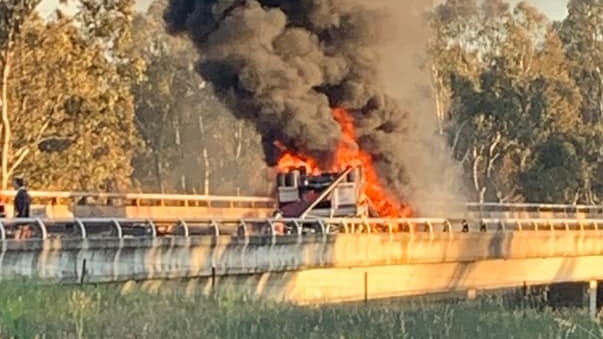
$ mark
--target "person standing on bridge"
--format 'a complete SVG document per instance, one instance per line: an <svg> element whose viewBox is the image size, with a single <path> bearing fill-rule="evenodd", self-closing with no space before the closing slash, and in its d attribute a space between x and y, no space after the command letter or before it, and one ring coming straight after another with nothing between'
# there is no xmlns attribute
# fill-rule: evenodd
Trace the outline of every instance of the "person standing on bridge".
<svg viewBox="0 0 603 339"><path fill-rule="evenodd" d="M30 206L31 200L26 188L24 179L18 177L14 179L14 187L17 191L15 196L14 205L14 214L15 218L30 218ZM32 230L28 224L17 223L16 226L15 239L26 239L31 238L32 234Z"/></svg>
<svg viewBox="0 0 603 339"><path fill-rule="evenodd" d="M17 191L15 197L14 205L15 209L15 218L30 218L30 207L31 199L29 195L25 186L25 182L23 178L14 178L14 186Z"/></svg>

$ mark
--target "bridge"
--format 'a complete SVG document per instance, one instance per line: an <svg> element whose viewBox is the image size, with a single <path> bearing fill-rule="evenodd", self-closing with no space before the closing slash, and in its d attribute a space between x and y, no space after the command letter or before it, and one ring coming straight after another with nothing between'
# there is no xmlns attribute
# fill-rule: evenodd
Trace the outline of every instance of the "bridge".
<svg viewBox="0 0 603 339"><path fill-rule="evenodd" d="M203 290L234 283L250 293L300 303L353 300L457 291L467 292L532 285L587 281L593 294L603 273L597 269L603 262L603 207L583 205L469 203L443 218L383 219L270 219L276 202L268 197L96 193L86 192L51 192L31 191L34 218L22 220L0 219L0 278L33 277L64 282L114 282L190 278L203 282ZM3 191L1 196L11 198L13 191ZM8 216L13 206L7 204ZM25 233L30 239L20 239Z"/></svg>
<svg viewBox="0 0 603 339"><path fill-rule="evenodd" d="M598 281L603 279L603 219L473 219L467 229L462 220L434 218L410 219L274 219L259 218L239 219L129 219L117 218L33 219L0 220L0 278L28 277L68 283L107 282L193 278L206 290L235 281L238 287L252 294L301 304L404 296L457 291L475 291L545 284L573 282L589 282L591 292L595 293ZM17 239L18 229L24 225L31 229L30 239ZM171 233L161 232L159 225L173 224ZM394 232L401 224L406 226L404 232Z"/></svg>

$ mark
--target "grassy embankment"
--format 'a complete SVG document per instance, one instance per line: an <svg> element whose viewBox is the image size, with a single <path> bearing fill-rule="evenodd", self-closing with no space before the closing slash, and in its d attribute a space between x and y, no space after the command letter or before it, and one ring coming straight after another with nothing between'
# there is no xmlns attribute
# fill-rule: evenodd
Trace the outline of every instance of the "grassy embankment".
<svg viewBox="0 0 603 339"><path fill-rule="evenodd" d="M404 303L391 301L365 304L303 307L249 299L224 293L218 297L188 296L180 289L171 289L169 293L149 293L136 288L127 291L114 285L95 287L36 286L28 283L0 283L0 338L263 338L464 338L603 338L603 329L589 319L585 309L572 309L554 311L550 309L509 308L501 297L484 298L477 301L451 304L418 302Z"/></svg>

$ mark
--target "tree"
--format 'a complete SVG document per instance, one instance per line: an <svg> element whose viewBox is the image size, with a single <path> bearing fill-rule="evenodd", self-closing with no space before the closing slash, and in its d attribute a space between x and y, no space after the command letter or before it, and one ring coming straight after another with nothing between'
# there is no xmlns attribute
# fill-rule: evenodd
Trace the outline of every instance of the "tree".
<svg viewBox="0 0 603 339"><path fill-rule="evenodd" d="M124 59L117 58L119 49L80 27L89 25L86 20L91 20L92 16L77 15L70 19L59 13L57 20L45 22L34 16L26 23L17 38L14 51L15 59L8 101L14 103L10 122L16 127L11 146L16 157L11 169L26 172L31 186L47 189L94 190L119 190L128 188L131 184L131 157L140 144L134 124L133 99L130 92L133 70L140 63L132 62L127 66Z"/></svg>
<svg viewBox="0 0 603 339"><path fill-rule="evenodd" d="M146 189L181 192L201 192L205 194L249 194L268 193L268 182L264 179L267 173L262 156L259 136L250 124L236 119L214 95L212 90L195 70L196 51L189 40L165 34L162 16L167 1L154 1L147 13L136 18L136 40L142 42L136 52L148 63L144 81L135 87L137 125L147 145L146 152L137 156L135 176Z"/></svg>
<svg viewBox="0 0 603 339"><path fill-rule="evenodd" d="M488 2L479 7L472 0L447 1L441 8L436 27L444 25L439 31L442 36L439 43L440 55L458 55L436 60L435 64L447 77L440 80L443 88L449 88L450 97L448 128L449 139L456 157L465 164L467 179L473 185L478 201L510 201L533 198L525 187L528 183L522 174L527 171L531 173L546 173L545 169L552 164L542 161L546 153L557 148L552 144L561 135L567 136L576 131L580 120L577 108L580 104L580 97L575 83L568 72L568 63L563 53L562 45L548 20L534 8L520 2L512 11L501 1ZM584 182L581 172L567 172L563 181L571 192L576 192L575 182ZM463 16L449 14L463 12ZM559 186L549 186L552 190Z"/></svg>
<svg viewBox="0 0 603 339"><path fill-rule="evenodd" d="M2 132L2 155L0 161L0 186L3 190L7 189L8 183L8 179L11 174L9 170L9 163L12 159L11 148L12 129L10 119L11 114L9 101L10 79L15 43L23 25L41 0L7 0L0 2L0 65L1 77L0 81L1 93L0 102L2 121L1 120Z"/></svg>
<svg viewBox="0 0 603 339"><path fill-rule="evenodd" d="M476 0L457 0L447 2L436 7L429 19L432 35L429 45L428 55L430 59L430 64L437 117L440 123L442 133L449 114L452 97L452 88L451 79L454 74L469 80L477 80L477 75L479 71L479 63L476 53L472 49L476 37L472 34L477 28L479 24L478 15L479 11Z"/></svg>
<svg viewBox="0 0 603 339"><path fill-rule="evenodd" d="M587 122L600 122L603 118L603 75L602 71L603 59L603 0L569 0L568 5L568 15L559 25L559 34L564 44L567 56L572 64L571 70L574 78L580 87L583 100L582 107L582 117Z"/></svg>

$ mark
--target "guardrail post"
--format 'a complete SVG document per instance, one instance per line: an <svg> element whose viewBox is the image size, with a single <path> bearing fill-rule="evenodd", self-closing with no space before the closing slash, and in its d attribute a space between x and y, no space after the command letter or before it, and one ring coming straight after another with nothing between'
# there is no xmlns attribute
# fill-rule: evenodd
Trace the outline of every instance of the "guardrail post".
<svg viewBox="0 0 603 339"><path fill-rule="evenodd" d="M75 223L79 226L81 235L82 240L87 238L87 233L85 227L83 223L79 218L75 218Z"/></svg>
<svg viewBox="0 0 603 339"><path fill-rule="evenodd" d="M4 225L4 223L2 222L0 222L0 240L4 241L5 239L6 241L6 231Z"/></svg>
<svg viewBox="0 0 603 339"><path fill-rule="evenodd" d="M157 229L155 223L150 219L148 219L148 223L151 227L152 238L156 238L157 236Z"/></svg>
<svg viewBox="0 0 603 339"><path fill-rule="evenodd" d="M327 227L322 220L318 220L318 224L320 225L321 229L321 231L322 235L326 235L328 232Z"/></svg>
<svg viewBox="0 0 603 339"><path fill-rule="evenodd" d="M342 228L343 228L344 233L347 234L349 233L348 226L348 224L343 220L339 220L340 223Z"/></svg>
<svg viewBox="0 0 603 339"><path fill-rule="evenodd" d="M216 221L212 219L210 223L210 224L213 228L213 234L216 238L217 237L220 235L220 231L218 223Z"/></svg>
<svg viewBox="0 0 603 339"><path fill-rule="evenodd" d="M429 220L428 222L427 220L426 225L429 231L430 236L430 240L433 240L434 238L433 226Z"/></svg>
<svg viewBox="0 0 603 339"><path fill-rule="evenodd" d="M295 227L295 233L297 236L301 236L302 234L302 226L300 225L298 220L294 220L293 223Z"/></svg>
<svg viewBox="0 0 603 339"><path fill-rule="evenodd" d="M372 231L370 223L368 222L366 218L364 219L363 220L363 226L365 227L367 235L368 234L372 232Z"/></svg>
<svg viewBox="0 0 603 339"><path fill-rule="evenodd" d="M117 219L113 219L111 220L116 229L117 233L117 236L119 239L123 238L123 233L122 228L120 224Z"/></svg>
<svg viewBox="0 0 603 339"><path fill-rule="evenodd" d="M242 220L241 220L238 227L237 231L237 235L245 237L249 236L248 235L247 227L244 221ZM242 235L240 231L240 230L242 230Z"/></svg>
<svg viewBox="0 0 603 339"><path fill-rule="evenodd" d="M45 225L40 218L35 219L35 220L37 224L40 228L42 234L42 239L47 239L48 235L47 230Z"/></svg>
<svg viewBox="0 0 603 339"><path fill-rule="evenodd" d="M591 319L595 320L597 317L597 295L598 283L596 280L592 280L590 281L589 282L589 312Z"/></svg>
<svg viewBox="0 0 603 339"><path fill-rule="evenodd" d="M188 238L189 236L189 229L187 224L183 219L179 220L179 223L183 228L184 237Z"/></svg>

